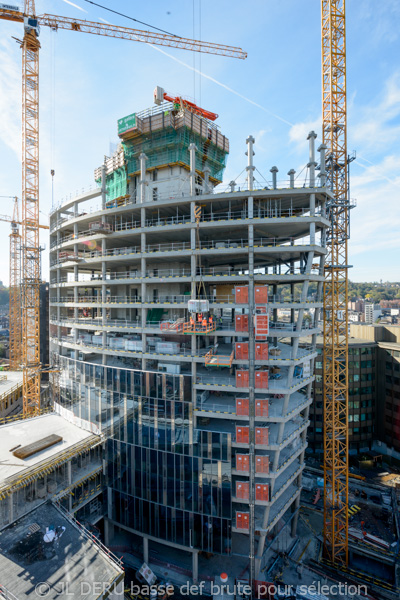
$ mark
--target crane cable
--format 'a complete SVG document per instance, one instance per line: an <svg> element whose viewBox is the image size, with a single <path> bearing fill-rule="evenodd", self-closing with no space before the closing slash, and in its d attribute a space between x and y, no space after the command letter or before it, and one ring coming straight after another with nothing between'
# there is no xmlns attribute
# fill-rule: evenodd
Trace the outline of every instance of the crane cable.
<svg viewBox="0 0 400 600"><path fill-rule="evenodd" d="M116 11L105 6L92 1L93 0L82 0L84 1L108 11L123 17L151 28L159 31L168 35L170 35L177 38L181 37L159 28L151 25L129 16L123 13Z"/></svg>

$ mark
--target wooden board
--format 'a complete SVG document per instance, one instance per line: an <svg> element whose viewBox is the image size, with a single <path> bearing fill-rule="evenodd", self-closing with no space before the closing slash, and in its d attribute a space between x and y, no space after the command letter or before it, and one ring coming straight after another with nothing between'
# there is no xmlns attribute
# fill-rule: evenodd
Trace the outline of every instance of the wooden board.
<svg viewBox="0 0 400 600"><path fill-rule="evenodd" d="M27 458L32 455L56 444L64 440L63 438L57 435L53 434L30 444L26 446L19 448L13 452L13 455L18 458L23 459Z"/></svg>

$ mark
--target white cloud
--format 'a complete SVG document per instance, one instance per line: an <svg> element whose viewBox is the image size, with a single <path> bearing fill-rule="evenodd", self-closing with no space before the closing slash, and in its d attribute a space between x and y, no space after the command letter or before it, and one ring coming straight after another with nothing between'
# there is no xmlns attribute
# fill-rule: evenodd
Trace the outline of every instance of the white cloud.
<svg viewBox="0 0 400 600"><path fill-rule="evenodd" d="M352 145L367 151L371 151L375 152L385 148L390 148L391 144L396 143L400 136L400 123L395 125L394 121L400 117L400 72L396 72L387 80L382 95L367 106L361 107L354 104L355 113L353 118L353 108L350 106L349 115L349 139Z"/></svg>
<svg viewBox="0 0 400 600"><path fill-rule="evenodd" d="M69 0L61 0L64 2L74 7L83 12L87 13L88 11L86 10L74 3Z"/></svg>
<svg viewBox="0 0 400 600"><path fill-rule="evenodd" d="M400 181L399 171L400 165L400 156L385 156L380 163L364 168L362 173L351 177L351 195L357 198L357 206L351 213L351 228L350 251L352 255L356 255L373 251L386 250L388 254L388 258L393 257L393 251L400 248L400 238L398 234L400 227L400 215L398 208Z"/></svg>
<svg viewBox="0 0 400 600"><path fill-rule="evenodd" d="M21 64L13 56L14 47L12 42L3 39L0 45L0 139L12 150L17 154L19 160L21 160Z"/></svg>
<svg viewBox="0 0 400 600"><path fill-rule="evenodd" d="M305 141L308 135L311 131L315 131L317 134L317 147L321 141L321 123L323 117L319 116L315 119L302 122L293 125L289 132L289 139L291 143L295 145L298 150L304 151Z"/></svg>

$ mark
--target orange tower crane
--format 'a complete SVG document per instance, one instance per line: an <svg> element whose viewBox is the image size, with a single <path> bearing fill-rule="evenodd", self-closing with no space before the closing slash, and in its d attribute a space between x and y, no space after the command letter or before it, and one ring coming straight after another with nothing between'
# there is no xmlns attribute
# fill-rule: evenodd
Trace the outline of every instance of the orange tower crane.
<svg viewBox="0 0 400 600"><path fill-rule="evenodd" d="M347 564L348 560L348 267L349 210L347 152L345 0L322 0L322 32L323 142L327 148L327 185L333 193L333 200L328 203L327 215L331 223L327 236L327 250L324 287L324 319L323 323L324 351L323 369L324 375L324 548L327 559L337 564Z"/></svg>
<svg viewBox="0 0 400 600"><path fill-rule="evenodd" d="M22 260L24 277L22 283L22 323L23 405L25 414L34 414L40 412L40 335L39 300L40 278L39 213L39 36L40 26L47 26L53 29L63 29L166 46L194 51L244 59L248 55L239 48L220 44L194 40L172 35L141 30L101 23L46 14L37 15L34 0L24 0L24 13L9 5L0 6L0 19L24 23L24 37L21 45L23 57L22 68L22 234Z"/></svg>

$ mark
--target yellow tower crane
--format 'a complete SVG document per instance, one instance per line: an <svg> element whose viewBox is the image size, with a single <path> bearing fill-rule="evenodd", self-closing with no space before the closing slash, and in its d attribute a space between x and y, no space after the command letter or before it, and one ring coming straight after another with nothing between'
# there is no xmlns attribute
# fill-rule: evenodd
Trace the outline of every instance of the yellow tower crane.
<svg viewBox="0 0 400 600"><path fill-rule="evenodd" d="M22 330L23 400L24 414L37 414L40 410L40 332L39 301L40 279L39 214L39 35L40 26L47 26L53 29L63 29L166 46L188 50L244 59L248 55L239 48L215 43L194 40L172 35L141 30L101 23L46 14L37 15L34 0L24 0L24 13L9 5L0 6L0 19L24 23L24 37L21 45L23 58L22 63L22 261L23 267L22 294Z"/></svg>
<svg viewBox="0 0 400 600"><path fill-rule="evenodd" d="M0 215L0 221L11 222L10 245L9 270L9 362L10 370L17 370L21 368L21 350L22 334L21 311L21 235L19 229L19 217L18 198L14 197L13 217L9 217L4 215Z"/></svg>
<svg viewBox="0 0 400 600"><path fill-rule="evenodd" d="M347 564L348 560L348 331L348 259L349 217L347 139L346 96L346 55L345 0L322 0L322 86L323 90L322 107L323 118L322 131L323 142L327 147L327 185L333 193L333 199L327 205L327 215L331 223L327 236L327 253L325 266L323 335L324 339L324 357L323 361L324 383L324 542L325 557L337 564Z"/></svg>
<svg viewBox="0 0 400 600"><path fill-rule="evenodd" d="M22 285L22 277L21 242L22 238L19 229L21 222L19 219L19 201L17 197L14 197L14 205L12 217L5 215L0 215L0 221L10 222L11 223L9 264L9 345L9 365L11 370L20 370L22 363ZM50 228L45 225L39 225L39 228L46 229Z"/></svg>

